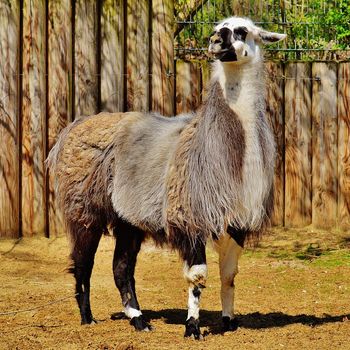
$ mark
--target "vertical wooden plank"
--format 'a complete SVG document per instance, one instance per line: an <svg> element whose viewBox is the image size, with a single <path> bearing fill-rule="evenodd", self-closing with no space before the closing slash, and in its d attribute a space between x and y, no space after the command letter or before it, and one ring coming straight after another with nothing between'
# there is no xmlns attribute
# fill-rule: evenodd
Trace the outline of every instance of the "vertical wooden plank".
<svg viewBox="0 0 350 350"><path fill-rule="evenodd" d="M200 66L199 62L194 61L186 62L181 60L177 60L176 63L176 114L188 112L195 110L199 106L200 102L201 74Z"/></svg>
<svg viewBox="0 0 350 350"><path fill-rule="evenodd" d="M284 86L283 81L283 67L282 63L276 62L266 62L265 66L267 79L266 104L266 110L269 121L274 133L276 145L277 154L275 166L274 187L274 210L272 218L272 225L279 225L283 226L284 222L284 131L283 90Z"/></svg>
<svg viewBox="0 0 350 350"><path fill-rule="evenodd" d="M102 6L101 29L101 109L105 111L114 112L124 110L124 0L104 0Z"/></svg>
<svg viewBox="0 0 350 350"><path fill-rule="evenodd" d="M149 2L146 0L127 0L127 23L126 34L127 46L126 59L127 81L127 110L142 111L149 111L149 59L150 51L149 47L150 43L149 34L150 30L149 15Z"/></svg>
<svg viewBox="0 0 350 350"><path fill-rule="evenodd" d="M338 72L338 179L339 183L338 190L338 217L339 227L344 230L350 230L350 62L339 63Z"/></svg>
<svg viewBox="0 0 350 350"><path fill-rule="evenodd" d="M19 161L18 132L19 128L18 121L19 96L18 92L19 70L19 20L20 12L18 0L13 0L0 3L0 109L0 211L0 237L19 237L20 230L19 223Z"/></svg>
<svg viewBox="0 0 350 350"><path fill-rule="evenodd" d="M200 60L201 70L201 101L205 100L209 87L211 75L211 63L206 60L202 60L201 62Z"/></svg>
<svg viewBox="0 0 350 350"><path fill-rule="evenodd" d="M91 1L75 0L75 21L74 56L75 110L75 118L84 115L90 115L97 112L98 96L98 67L97 63L98 43L98 2Z"/></svg>
<svg viewBox="0 0 350 350"><path fill-rule="evenodd" d="M312 170L312 222L315 227L322 228L329 228L335 226L337 214L337 67L335 62L315 62L312 66L313 87L312 90L312 143L313 147Z"/></svg>
<svg viewBox="0 0 350 350"><path fill-rule="evenodd" d="M46 12L44 0L23 0L23 82L22 121L22 230L23 236L30 236L36 234L45 234L46 223L44 163L46 146L45 137L46 111L46 79L45 75L46 65L46 42L45 38L46 28Z"/></svg>
<svg viewBox="0 0 350 350"><path fill-rule="evenodd" d="M285 226L290 227L300 227L311 224L311 216L312 212L311 203L311 111L311 68L309 63L297 62L299 63L288 63L285 68L285 75L286 79L285 84Z"/></svg>
<svg viewBox="0 0 350 350"><path fill-rule="evenodd" d="M49 0L48 11L48 148L51 149L55 142L59 133L72 119L72 21L71 0ZM63 219L57 205L54 189L54 178L52 174L49 174L49 193L48 197L49 223L49 230L50 236L56 237L64 233L64 228Z"/></svg>
<svg viewBox="0 0 350 350"><path fill-rule="evenodd" d="M174 114L174 59L173 36L174 30L173 26L174 18L174 2L167 0L153 0L152 3L152 110L160 112L161 114L169 116Z"/></svg>

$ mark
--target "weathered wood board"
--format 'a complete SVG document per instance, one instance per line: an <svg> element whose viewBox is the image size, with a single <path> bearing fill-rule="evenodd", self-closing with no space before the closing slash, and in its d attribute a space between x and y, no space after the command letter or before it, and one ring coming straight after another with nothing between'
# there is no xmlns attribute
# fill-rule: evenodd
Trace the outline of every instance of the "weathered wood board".
<svg viewBox="0 0 350 350"><path fill-rule="evenodd" d="M272 218L272 224L282 226L284 223L284 116L283 91L284 87L283 72L283 67L282 63L274 62L268 62L265 64L266 74L266 83L267 87L266 94L266 108L267 116L274 133L277 153L275 166L274 187L274 210Z"/></svg>
<svg viewBox="0 0 350 350"><path fill-rule="evenodd" d="M127 88L127 110L142 111L148 111L150 104L150 91L149 86L150 82L149 73L150 49L150 24L149 17L150 9L148 0L127 0L127 15L126 38L127 43L126 58Z"/></svg>
<svg viewBox="0 0 350 350"><path fill-rule="evenodd" d="M19 145L18 141L19 131L18 117L19 99L18 82L19 84L19 40L20 28L19 23L20 13L19 0L13 0L0 3L0 141L0 237L19 237L20 233L19 216L19 205L20 201L19 192Z"/></svg>
<svg viewBox="0 0 350 350"><path fill-rule="evenodd" d="M68 123L72 121L72 76L72 21L71 0L65 0L59 1L55 0L50 0L48 6L48 107L48 149L50 150L55 143L60 132ZM48 184L49 236L55 237L63 234L65 230L62 215L59 211L54 190L54 174L49 173Z"/></svg>
<svg viewBox="0 0 350 350"><path fill-rule="evenodd" d="M200 64L198 61L184 62L186 61L177 60L176 65L176 114L188 112L196 110L200 103L201 79L201 73Z"/></svg>
<svg viewBox="0 0 350 350"><path fill-rule="evenodd" d="M46 76L46 41L45 37L46 27L46 11L45 0L23 0L23 71L22 94L22 230L23 236L31 236L36 234L44 235L46 228L46 209L45 178L44 163L46 152Z"/></svg>
<svg viewBox="0 0 350 350"><path fill-rule="evenodd" d="M350 62L339 63L338 72L338 219L339 227L343 230L350 230Z"/></svg>
<svg viewBox="0 0 350 350"><path fill-rule="evenodd" d="M312 75L313 79L312 90L312 181L312 224L318 228L328 228L336 226L337 212L337 67L335 62L326 63L324 62L315 62L312 66Z"/></svg>
<svg viewBox="0 0 350 350"><path fill-rule="evenodd" d="M174 5L173 1L163 0L153 0L152 3L152 83L152 102L151 109L165 115L170 116L174 114L174 51L173 44L174 40L173 35L174 9Z"/></svg>
<svg viewBox="0 0 350 350"><path fill-rule="evenodd" d="M78 118L79 116L96 114L98 106L98 66L97 62L98 46L98 2L90 1L76 0L75 3L74 58L74 77L75 89L74 93L75 99L75 110L74 117Z"/></svg>
<svg viewBox="0 0 350 350"><path fill-rule="evenodd" d="M110 112L123 111L124 109L124 25L125 21L124 14L124 5L125 1L119 0L104 0L102 5L101 28L101 110Z"/></svg>
<svg viewBox="0 0 350 350"><path fill-rule="evenodd" d="M309 63L288 63L285 68L285 75L286 79L285 84L285 226L290 227L302 227L311 224L312 207L311 206L312 181L311 176L311 107L311 67Z"/></svg>
<svg viewBox="0 0 350 350"><path fill-rule="evenodd" d="M210 82L211 74L211 63L206 60L202 60L200 61L201 71L201 101L204 101L207 95L207 90L208 92Z"/></svg>

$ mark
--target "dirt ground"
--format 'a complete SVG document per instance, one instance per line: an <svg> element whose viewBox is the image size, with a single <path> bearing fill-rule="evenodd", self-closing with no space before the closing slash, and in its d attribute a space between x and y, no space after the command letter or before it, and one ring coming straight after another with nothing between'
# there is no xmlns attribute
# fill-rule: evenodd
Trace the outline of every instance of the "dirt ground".
<svg viewBox="0 0 350 350"><path fill-rule="evenodd" d="M240 325L236 332L222 333L219 296L220 281L219 281L217 255L208 247L209 280L203 295L201 307L201 328L205 336L203 342L183 338L187 298L187 286L182 277L182 265L176 254L146 244L139 256L136 274L138 296L145 316L155 328L152 332L135 332L126 319L110 320L110 314L121 311L121 302L113 280L111 266L114 244L112 237L103 237L97 254L92 280L92 309L95 317L102 322L92 326L80 326L80 316L73 296L74 286L73 277L64 271L67 264L68 246L66 238L48 239L5 240L0 242L0 349L170 349L321 349L350 349L350 234L314 231L310 230L275 230L254 249L247 249L240 261L240 272L236 279L236 310ZM3 313L25 309L30 311L8 314Z"/></svg>

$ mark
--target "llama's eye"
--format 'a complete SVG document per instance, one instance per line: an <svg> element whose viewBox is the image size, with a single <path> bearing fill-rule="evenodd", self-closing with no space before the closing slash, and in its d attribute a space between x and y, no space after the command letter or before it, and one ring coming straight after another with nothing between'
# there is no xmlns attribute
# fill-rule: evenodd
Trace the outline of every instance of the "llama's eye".
<svg viewBox="0 0 350 350"><path fill-rule="evenodd" d="M238 27L234 29L234 36L236 40L246 41L245 40L248 33L248 29L246 27L242 26L243 27Z"/></svg>

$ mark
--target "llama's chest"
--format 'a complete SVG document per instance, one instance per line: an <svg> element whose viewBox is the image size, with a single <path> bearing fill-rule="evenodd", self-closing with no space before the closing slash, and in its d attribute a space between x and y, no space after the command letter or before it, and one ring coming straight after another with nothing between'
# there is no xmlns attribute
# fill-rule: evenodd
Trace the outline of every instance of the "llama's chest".
<svg viewBox="0 0 350 350"><path fill-rule="evenodd" d="M242 226L252 229L258 229L264 216L265 210L265 203L271 189L272 182L274 151L274 147L272 135L269 129L265 125L260 125L258 120L253 116L246 115L240 118L244 133L245 146L242 171L242 185L239 198L237 202L237 217L242 219L240 223Z"/></svg>

